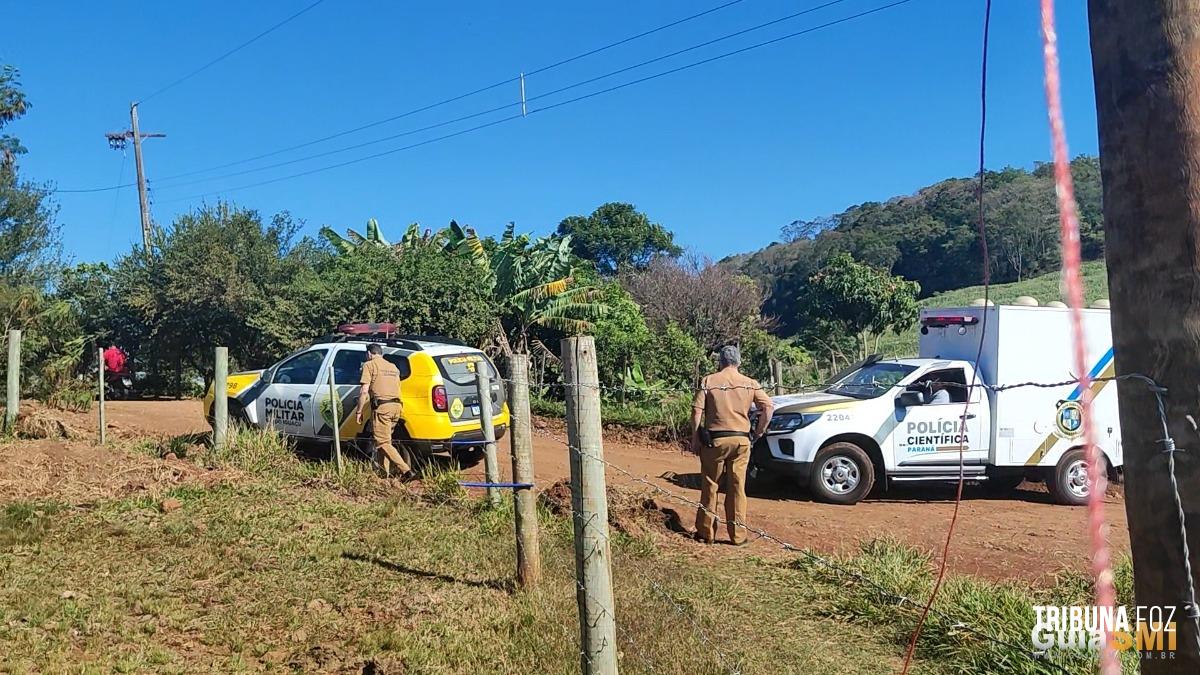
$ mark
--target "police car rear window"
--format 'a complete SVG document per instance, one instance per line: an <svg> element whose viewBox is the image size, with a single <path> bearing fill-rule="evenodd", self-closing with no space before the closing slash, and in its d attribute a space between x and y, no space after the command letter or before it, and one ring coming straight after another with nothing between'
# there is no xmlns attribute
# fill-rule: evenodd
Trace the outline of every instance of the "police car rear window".
<svg viewBox="0 0 1200 675"><path fill-rule="evenodd" d="M480 354L458 354L434 357L444 378L456 384L463 385L474 385L476 380L476 371L480 363L485 364L487 374L494 380L497 376L494 367Z"/></svg>

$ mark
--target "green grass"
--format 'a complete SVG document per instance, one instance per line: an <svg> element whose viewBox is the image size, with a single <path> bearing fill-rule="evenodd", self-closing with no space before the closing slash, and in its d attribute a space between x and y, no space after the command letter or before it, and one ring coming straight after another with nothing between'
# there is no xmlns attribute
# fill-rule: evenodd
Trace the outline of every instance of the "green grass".
<svg viewBox="0 0 1200 675"><path fill-rule="evenodd" d="M18 546L34 544L40 541L51 526L52 520L63 508L60 504L44 502L15 502L5 505L0 512L0 551Z"/></svg>
<svg viewBox="0 0 1200 675"><path fill-rule="evenodd" d="M946 665L959 675L983 675L992 673L1035 674L1061 672L1014 649L963 629L963 624L1012 645L1028 645L1034 622L1033 605L1090 605L1094 598L1091 580L1083 573L1063 573L1050 588L1036 588L1017 582L991 582L965 576L948 576L922 631L916 653L928 662ZM935 580L934 564L928 556L893 540L877 540L864 545L859 554L838 561L851 573L839 572L803 556L791 565L805 577L803 583L813 591L813 610L818 614L885 631L897 646L907 646L919 617L919 611L896 600L897 595L923 602L929 595ZM1056 653L1052 661L1072 673L1094 673L1095 660L1084 653ZM1119 603L1132 604L1132 565L1127 558L1118 561L1115 571ZM1138 663L1135 655L1125 654L1123 672L1136 673ZM878 587L855 581L853 572L874 580Z"/></svg>
<svg viewBox="0 0 1200 675"><path fill-rule="evenodd" d="M475 504L435 506L403 496L367 501L345 499L329 491L271 481L175 490L184 506L166 514L142 497L113 502L54 521L39 539L0 552L5 584L0 589L0 672L248 671L262 668L303 672L360 670L369 663L384 672L451 673L579 672L578 639L569 522L543 515L544 580L536 591L519 593L512 588L514 557L511 509L484 509ZM752 559L706 564L655 549L635 539L613 535L619 656L624 672L719 673L735 667L746 673L874 673L897 664L897 650L864 628L845 626L807 610L806 590L792 585L795 574Z"/></svg>
<svg viewBox="0 0 1200 675"><path fill-rule="evenodd" d="M579 672L578 636L571 520L540 512L544 579L535 590L520 592L512 584L515 558L511 498L491 509L459 488L455 472L428 471L420 493L376 479L366 462L350 462L340 478L331 462L305 461L276 433L243 430L220 452L196 446L190 460L227 471L225 482L183 483L153 499L145 494L74 508L56 504L12 502L0 514L0 672L158 672L233 671L466 673ZM897 671L918 613L883 592L801 555L759 557L668 544L647 531L637 535L611 531L619 658L624 673L874 673ZM1087 604L1092 590L1085 574L1066 574L1050 589L950 576L936 608L921 637L914 672L951 675L1048 672L1017 648L997 646L958 628L959 621L1027 646L1034 604ZM837 564L871 578L890 591L922 601L933 584L930 558L898 543L871 542ZM1131 602L1132 574L1126 562L1116 569L1120 601ZM1084 657L1062 662L1072 672L1091 672L1094 666ZM165 511L160 500L170 498L182 505ZM154 442L142 451L161 454Z"/></svg>
<svg viewBox="0 0 1200 675"><path fill-rule="evenodd" d="M1065 300L1061 288L1061 272L1054 272L1018 282L992 285L989 292L990 299L997 304L1009 304L1021 296L1032 296L1042 304L1055 300ZM1098 299L1108 297L1108 283L1105 262L1093 261L1082 264L1085 299L1088 305ZM921 300L919 304L923 308L968 306L973 300L984 298L983 286L975 286L940 293ZM898 335L887 334L881 339L879 352L886 356L903 357L917 355L917 334L915 328Z"/></svg>

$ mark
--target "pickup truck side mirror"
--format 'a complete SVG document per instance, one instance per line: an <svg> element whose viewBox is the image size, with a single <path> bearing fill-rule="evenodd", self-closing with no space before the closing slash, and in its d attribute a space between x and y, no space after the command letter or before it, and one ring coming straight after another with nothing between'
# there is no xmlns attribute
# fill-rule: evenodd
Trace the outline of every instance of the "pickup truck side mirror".
<svg viewBox="0 0 1200 675"><path fill-rule="evenodd" d="M923 398L920 392L907 390L896 396L896 406L904 408L915 407L923 404Z"/></svg>

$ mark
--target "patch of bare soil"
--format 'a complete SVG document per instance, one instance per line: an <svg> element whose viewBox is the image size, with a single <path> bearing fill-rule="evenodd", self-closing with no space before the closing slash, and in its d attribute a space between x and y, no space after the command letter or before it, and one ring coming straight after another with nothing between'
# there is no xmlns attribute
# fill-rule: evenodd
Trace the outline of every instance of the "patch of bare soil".
<svg viewBox="0 0 1200 675"><path fill-rule="evenodd" d="M1043 485L1026 483L1010 494L998 498L968 486L965 492L949 561L951 571L998 579L1045 579L1063 568L1084 569L1089 561L1086 509L1053 504ZM792 544L825 553L851 553L873 538L892 537L935 555L940 552L953 508L954 487L913 487L880 493L853 507L837 506L813 502L805 489L793 482L779 481L750 487L746 522ZM133 489L134 484L165 485L181 480L174 472L204 471L192 466L165 462L136 469L138 459L111 459L115 452L88 447L95 434L95 414L62 413L65 425L82 433L82 441L54 441L72 456L60 462L44 442L30 450L0 449L0 500L12 499L11 494L52 496L60 488L90 494ZM638 432L605 430L604 451L609 485L640 495L632 520L650 531L665 534L676 528L653 523L677 518L682 526L691 527L695 507L684 500L698 500L699 459L676 445L660 443ZM208 432L199 401L117 401L109 407L110 435L165 437ZM534 460L537 485L548 492L570 472L564 421L537 417L534 421ZM1106 496L1105 512L1114 551L1122 554L1130 549L1121 488L1113 487ZM694 549L697 555L782 555L779 545L759 539L743 550L724 546L704 548L678 535L661 538ZM500 443L502 479L511 477L507 438ZM94 487L71 487L80 484L69 476L82 473ZM618 508L613 509L620 527L634 527ZM569 512L569 492L554 499ZM483 466L472 468L467 475L482 480ZM645 499L653 497L654 507L646 507ZM659 489L685 499L672 498Z"/></svg>
<svg viewBox="0 0 1200 675"><path fill-rule="evenodd" d="M656 500L649 491L620 486L608 486L607 493L609 524L613 529L632 536L640 536L651 534L672 535L672 540L676 539L673 535L688 532L680 512L674 507ZM539 493L539 500L547 510L562 517L572 517L571 490L569 482L561 479Z"/></svg>
<svg viewBox="0 0 1200 675"><path fill-rule="evenodd" d="M17 439L0 444L0 503L22 500L47 500L75 505L91 504L103 499L117 499L136 494L157 495L187 481L213 482L222 478L221 474L169 456L166 460L128 451L121 447L134 439L150 437L162 440L169 436L169 431L194 430L199 426L192 418L184 424L164 425L153 412L163 411L170 420L173 412L197 413L200 409L198 401L170 402L155 408L159 402L113 402L109 404L106 431L108 446L98 446L98 411L75 412L49 408L35 401L22 401L15 429Z"/></svg>
<svg viewBox="0 0 1200 675"><path fill-rule="evenodd" d="M135 454L117 449L100 447L84 442L60 439L20 440L0 445L0 502L46 500L75 505L88 505L103 499L121 498L142 493L156 495L188 481L212 482L220 479L220 472L209 471L182 460L163 460Z"/></svg>

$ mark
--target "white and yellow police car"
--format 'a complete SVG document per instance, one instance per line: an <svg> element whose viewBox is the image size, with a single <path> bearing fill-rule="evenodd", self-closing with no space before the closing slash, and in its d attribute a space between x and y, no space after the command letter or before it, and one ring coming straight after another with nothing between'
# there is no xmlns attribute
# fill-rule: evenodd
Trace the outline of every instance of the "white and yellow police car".
<svg viewBox="0 0 1200 675"><path fill-rule="evenodd" d="M393 324L351 324L340 326L337 332L291 354L266 369L230 374L225 393L233 423L272 428L297 439L333 441L333 424L337 422L342 440L370 439L368 414L360 425L355 418L361 372L369 343L381 344L384 358L397 367L401 377L402 424L396 425L397 446L410 453L448 452L463 465L475 464L482 457L482 415L491 415L498 439L504 434L510 421L505 392L494 365L482 351L441 337L396 336ZM481 402L477 392L476 371L483 367L491 379L491 400ZM215 395L211 386L204 398L204 411L211 424ZM329 377L332 370L337 402L330 394Z"/></svg>

